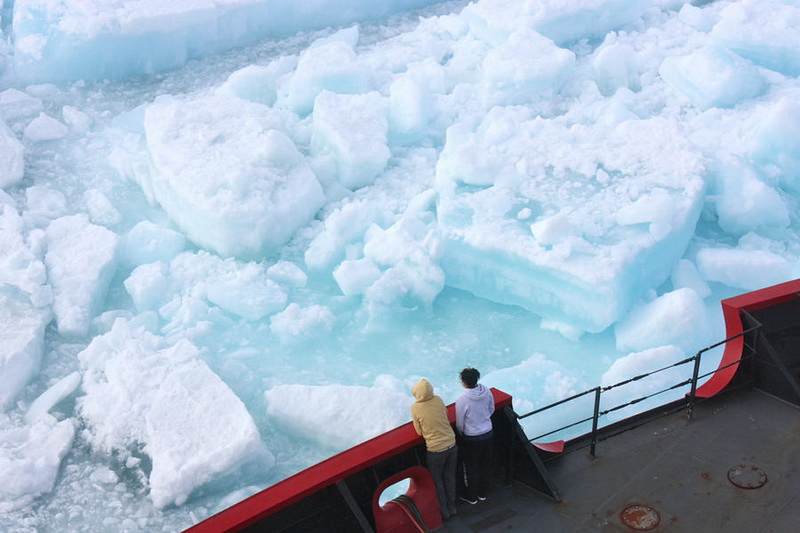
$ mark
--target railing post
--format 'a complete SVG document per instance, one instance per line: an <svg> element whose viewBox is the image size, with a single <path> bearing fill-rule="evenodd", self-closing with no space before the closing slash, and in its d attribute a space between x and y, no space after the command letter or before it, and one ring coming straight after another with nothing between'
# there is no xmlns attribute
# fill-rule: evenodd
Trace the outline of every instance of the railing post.
<svg viewBox="0 0 800 533"><path fill-rule="evenodd" d="M599 417L600 405L600 401L601 387L599 386L594 389L595 393L594 409L593 414L592 428L591 439L590 454L593 459L595 456L595 452L597 440L597 434Z"/></svg>
<svg viewBox="0 0 800 533"><path fill-rule="evenodd" d="M687 409L687 416L690 421L693 416L693 410L696 397L697 382L699 374L701 357L702 351L699 351L695 356L692 380Z"/></svg>

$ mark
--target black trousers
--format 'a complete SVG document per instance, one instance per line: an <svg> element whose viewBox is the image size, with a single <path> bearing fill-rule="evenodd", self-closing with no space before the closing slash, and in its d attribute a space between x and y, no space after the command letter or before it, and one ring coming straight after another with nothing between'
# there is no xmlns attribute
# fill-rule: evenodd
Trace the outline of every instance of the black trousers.
<svg viewBox="0 0 800 533"><path fill-rule="evenodd" d="M427 452L427 456L426 461L435 483L441 513L443 518L446 519L452 514L456 513L456 477L457 447L454 446L449 449L441 452Z"/></svg>
<svg viewBox="0 0 800 533"><path fill-rule="evenodd" d="M470 499L487 496L491 479L492 449L492 430L482 435L474 436L462 436L459 445L462 455L465 474L465 480L464 495Z"/></svg>

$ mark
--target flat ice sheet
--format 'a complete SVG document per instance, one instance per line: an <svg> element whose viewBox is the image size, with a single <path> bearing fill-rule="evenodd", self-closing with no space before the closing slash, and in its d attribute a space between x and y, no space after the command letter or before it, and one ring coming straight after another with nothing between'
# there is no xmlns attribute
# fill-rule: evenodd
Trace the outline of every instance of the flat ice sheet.
<svg viewBox="0 0 800 533"><path fill-rule="evenodd" d="M500 302L518 305L588 331L601 331L623 316L646 289L663 281L684 252L700 214L704 192L702 155L686 141L676 123L661 119L625 121L608 129L565 124L561 121L520 118L515 111L493 111L474 128L459 124L452 127L437 167L438 227L445 242L442 262L448 284Z"/></svg>

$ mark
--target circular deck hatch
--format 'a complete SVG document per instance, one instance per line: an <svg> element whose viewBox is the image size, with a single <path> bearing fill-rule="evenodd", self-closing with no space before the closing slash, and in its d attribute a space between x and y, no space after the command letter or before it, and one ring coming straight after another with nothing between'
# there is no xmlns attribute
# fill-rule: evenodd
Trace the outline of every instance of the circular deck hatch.
<svg viewBox="0 0 800 533"><path fill-rule="evenodd" d="M642 504L633 504L624 508L620 514L620 519L624 525L637 531L646 531L656 528L660 522L660 516L656 510L649 506Z"/></svg>
<svg viewBox="0 0 800 533"><path fill-rule="evenodd" d="M741 464L729 469L727 476L729 481L736 486L745 489L755 489L759 488L765 484L767 480L767 475L759 466Z"/></svg>

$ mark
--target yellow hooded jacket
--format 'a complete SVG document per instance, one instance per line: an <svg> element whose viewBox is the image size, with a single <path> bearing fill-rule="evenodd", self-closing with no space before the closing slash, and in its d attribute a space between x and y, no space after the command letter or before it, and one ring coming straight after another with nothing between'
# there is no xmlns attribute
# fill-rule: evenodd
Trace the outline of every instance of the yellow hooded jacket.
<svg viewBox="0 0 800 533"><path fill-rule="evenodd" d="M427 450L431 452L439 452L447 449L455 444L455 434L449 421L446 408L441 398L433 394L433 387L428 380L423 378L412 387L411 391L416 400L411 407L411 417L416 432L424 438Z"/></svg>

